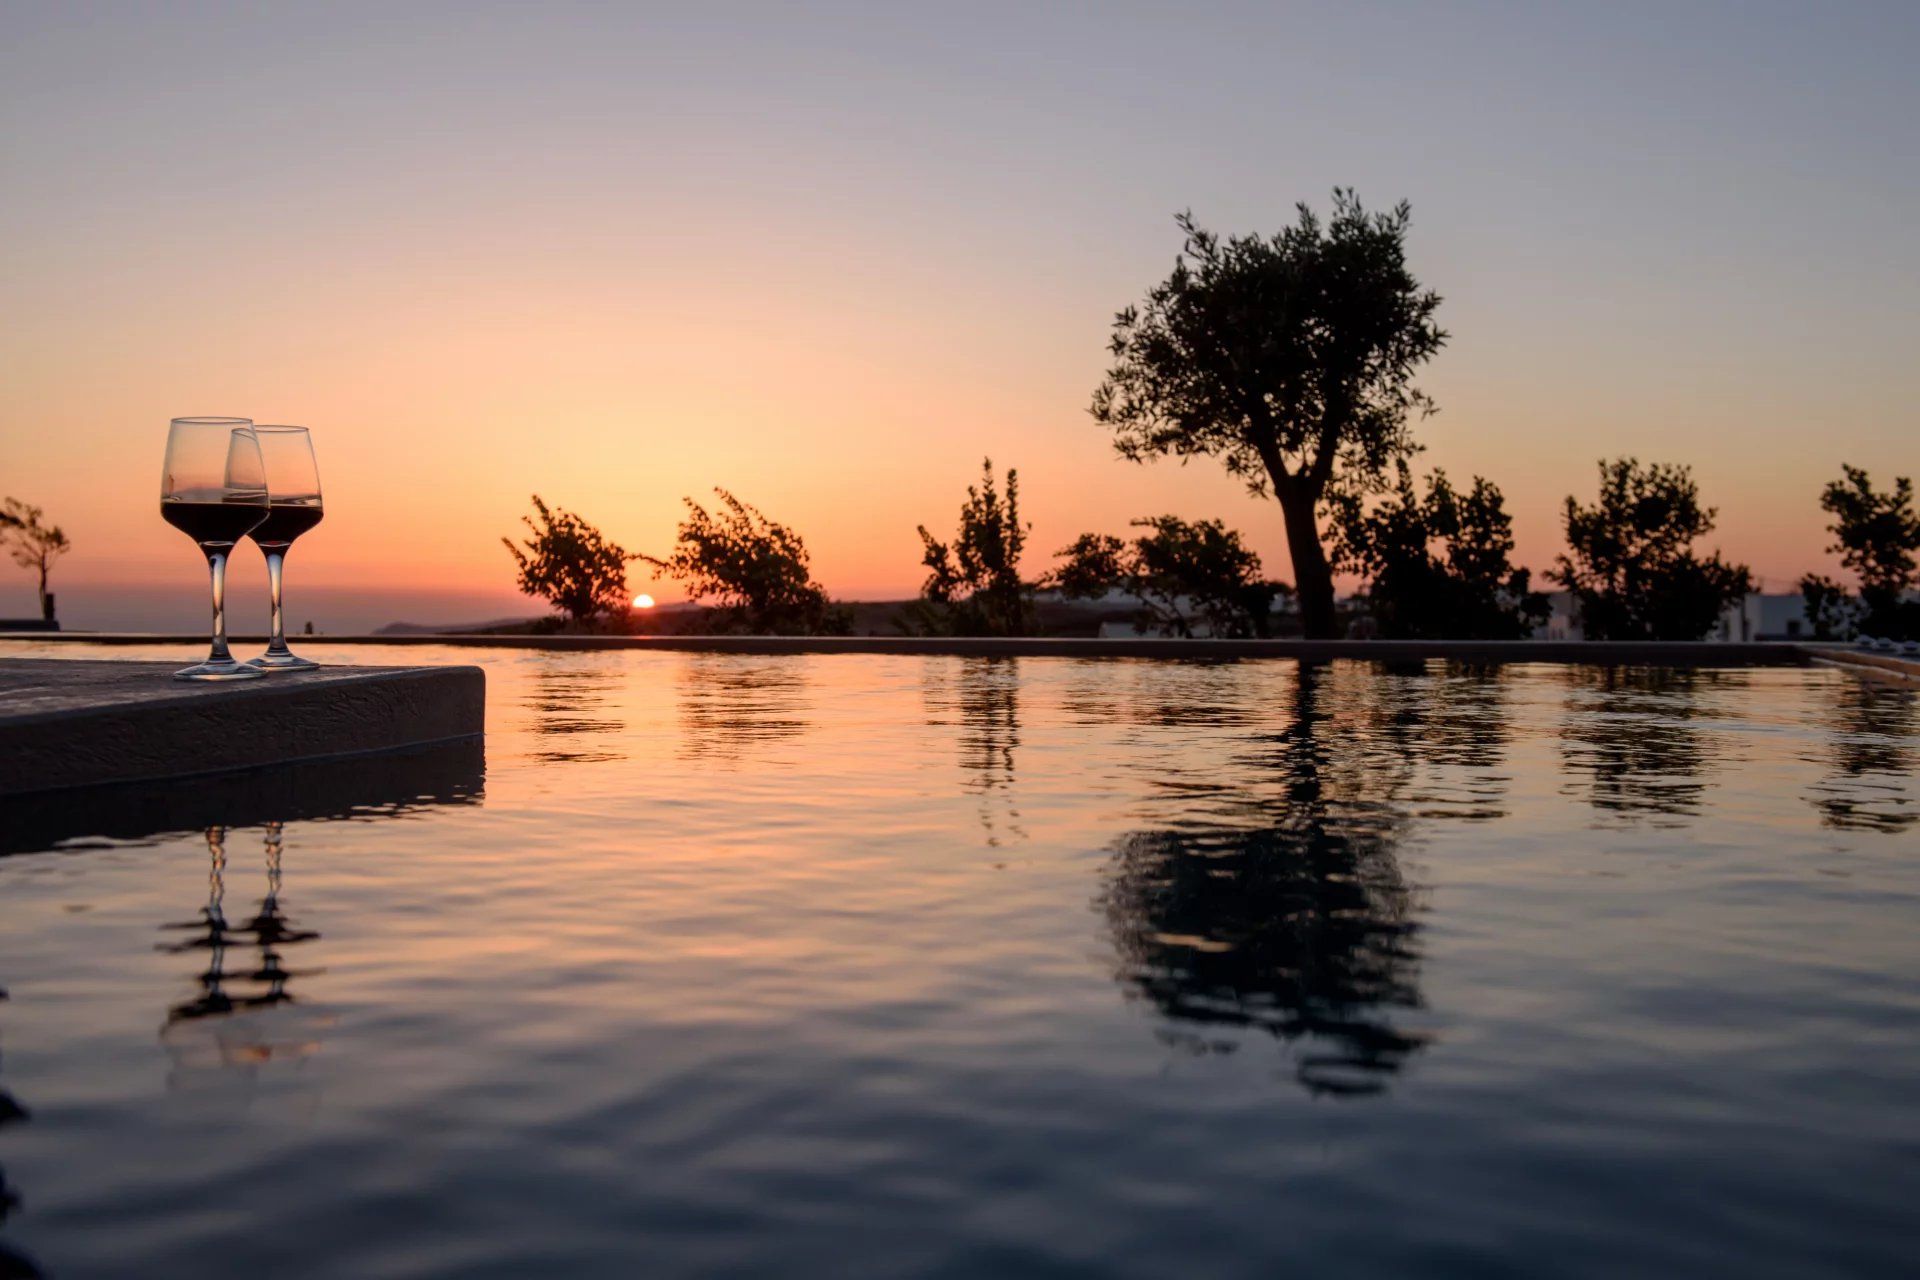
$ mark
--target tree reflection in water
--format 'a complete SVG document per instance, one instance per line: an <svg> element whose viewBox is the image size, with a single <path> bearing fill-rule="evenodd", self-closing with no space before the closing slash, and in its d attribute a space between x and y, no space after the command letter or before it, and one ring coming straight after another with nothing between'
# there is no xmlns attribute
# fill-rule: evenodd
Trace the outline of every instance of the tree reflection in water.
<svg viewBox="0 0 1920 1280"><path fill-rule="evenodd" d="M1228 771L1239 787L1210 797L1220 820L1131 833L1116 845L1100 898L1120 960L1120 982L1173 1022L1169 1040L1200 1052L1221 1046L1206 1028L1253 1028L1295 1044L1296 1078L1316 1095L1375 1095L1428 1038L1396 1016L1420 1008L1418 896L1404 877L1395 851L1410 820L1396 798L1412 771L1404 745L1365 722L1381 710L1366 705L1338 672L1308 665L1294 682L1291 722ZM1417 701L1398 710L1417 719L1427 713Z"/></svg>
<svg viewBox="0 0 1920 1280"><path fill-rule="evenodd" d="M802 737L810 726L806 660L792 657L759 657L723 654L688 654L680 669L678 694L683 756L728 765L741 763L782 742Z"/></svg>
<svg viewBox="0 0 1920 1280"><path fill-rule="evenodd" d="M1505 799L1513 779L1504 766L1512 734L1504 665L1433 661L1382 671L1374 685L1377 701L1363 701L1370 729L1382 738L1384 751L1406 775L1394 784L1394 794L1414 817L1474 821L1489 821L1506 815ZM1420 764L1417 774L1407 767Z"/></svg>
<svg viewBox="0 0 1920 1280"><path fill-rule="evenodd" d="M625 722L609 714L621 681L621 669L610 663L594 662L578 666L549 666L534 678L526 705L534 714L531 729L545 740L533 757L544 762L606 762L625 758L613 745Z"/></svg>
<svg viewBox="0 0 1920 1280"><path fill-rule="evenodd" d="M1810 802L1820 811L1824 825L1843 830L1900 832L1920 823L1920 794L1916 794L1914 775L1919 764L1910 746L1920 731L1920 699L1912 689L1870 679L1850 678L1843 681L1827 725L1831 774L1813 787Z"/></svg>
<svg viewBox="0 0 1920 1280"><path fill-rule="evenodd" d="M945 663L929 662L924 669L923 698L928 725L954 725L958 730L959 763L964 787L979 796L979 818L987 846L999 849L1008 839L1025 840L1014 785L1015 753L1020 744L1018 658L958 658L956 668Z"/></svg>
<svg viewBox="0 0 1920 1280"><path fill-rule="evenodd" d="M1560 738L1568 794L1583 795L1595 809L1611 814L1680 826L1699 813L1711 754L1704 734L1688 722L1698 717L1701 691L1724 678L1718 671L1675 668L1597 667L1574 665L1565 669L1568 686L1568 719Z"/></svg>
<svg viewBox="0 0 1920 1280"><path fill-rule="evenodd" d="M205 968L196 976L196 994L170 1008L160 1036L174 1062L176 1086L199 1072L239 1068L250 1071L270 1061L305 1058L319 1047L321 1032L332 1020L324 1011L291 1008L296 999L289 989L292 979L325 971L287 969L283 949L318 939L319 933L296 927L287 915L282 894L284 824L268 823L264 831L266 891L252 917L244 924L232 925L226 915L227 829L215 826L205 833L209 852L208 900L198 919L167 926L188 936L159 946L167 953L205 952Z"/></svg>

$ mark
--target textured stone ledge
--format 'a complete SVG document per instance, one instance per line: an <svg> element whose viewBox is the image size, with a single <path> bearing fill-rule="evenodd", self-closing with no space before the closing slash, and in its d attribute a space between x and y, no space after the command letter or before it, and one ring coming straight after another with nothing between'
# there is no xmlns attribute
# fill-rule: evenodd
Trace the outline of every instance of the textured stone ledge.
<svg viewBox="0 0 1920 1280"><path fill-rule="evenodd" d="M1849 668L1864 674L1908 681L1920 681L1920 660L1895 655L1834 646L1826 648L1814 648L1809 651L1815 660Z"/></svg>
<svg viewBox="0 0 1920 1280"><path fill-rule="evenodd" d="M337 667L231 685L186 683L170 679L179 663L0 658L0 795L222 773L478 738L484 731L485 674L477 667Z"/></svg>

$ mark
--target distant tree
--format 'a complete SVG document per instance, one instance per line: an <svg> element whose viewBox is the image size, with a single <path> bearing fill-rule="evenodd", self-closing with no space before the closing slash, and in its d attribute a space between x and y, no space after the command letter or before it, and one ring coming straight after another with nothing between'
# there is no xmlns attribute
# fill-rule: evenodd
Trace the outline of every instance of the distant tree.
<svg viewBox="0 0 1920 1280"><path fill-rule="evenodd" d="M1238 533L1216 520L1189 523L1169 514L1130 522L1148 532L1129 541L1110 535L1087 533L1057 553L1066 561L1042 582L1070 598L1095 599L1117 590L1139 599L1143 627L1166 635L1190 637L1201 624L1214 637L1265 636L1271 634L1271 614L1277 596L1292 594L1287 585L1263 580L1258 555L1244 546Z"/></svg>
<svg viewBox="0 0 1920 1280"><path fill-rule="evenodd" d="M1546 594L1531 589L1531 573L1510 563L1514 542L1500 489L1477 475L1469 492L1458 492L1438 468L1427 479L1425 496L1417 493L1410 468L1401 460L1396 488L1386 500L1369 509L1357 493L1338 494L1333 504L1334 565L1365 580L1366 603L1381 635L1394 638L1519 639L1529 637L1551 612Z"/></svg>
<svg viewBox="0 0 1920 1280"><path fill-rule="evenodd" d="M519 567L518 585L524 593L548 600L570 620L581 623L602 616L625 616L630 604L626 580L626 562L636 557L608 539L582 518L560 508L549 508L537 494L531 498L536 514L522 519L534 535L518 547L510 538L501 539Z"/></svg>
<svg viewBox="0 0 1920 1280"><path fill-rule="evenodd" d="M1827 576L1809 574L1802 578L1799 585L1803 599L1803 609L1812 629L1812 639L1833 640L1850 638L1855 633L1860 615L1859 602L1849 594L1842 584Z"/></svg>
<svg viewBox="0 0 1920 1280"><path fill-rule="evenodd" d="M990 459L985 459L979 486L969 486L953 543L937 541L923 524L917 529L923 544L923 563L929 571L920 599L909 608L902 622L909 630L928 635L1014 636L1031 634L1036 624L1031 584L1020 578L1019 565L1028 529L1019 518L1017 470L1007 469L1003 495L996 484Z"/></svg>
<svg viewBox="0 0 1920 1280"><path fill-rule="evenodd" d="M1335 634L1334 580L1318 526L1325 499L1335 490L1375 491L1392 462L1415 451L1408 418L1433 412L1432 401L1412 385L1413 372L1443 346L1448 336L1433 320L1441 298L1421 288L1404 261L1410 208L1404 201L1387 214L1369 214L1351 190L1336 189L1327 223L1301 203L1296 223L1274 235L1220 239L1183 213L1176 221L1187 238L1170 277L1150 290L1143 305L1118 312L1110 344L1114 364L1091 401L1094 419L1112 430L1121 456L1137 461L1160 455L1215 455L1258 496L1271 491L1281 507L1307 637Z"/></svg>
<svg viewBox="0 0 1920 1280"><path fill-rule="evenodd" d="M717 630L786 635L843 634L851 629L851 612L829 600L823 587L811 578L809 558L802 539L791 528L775 522L725 489L715 488L721 508L711 513L689 497L684 501L689 513L679 526L676 549L667 557L637 556L683 584L691 600L712 603L710 619Z"/></svg>
<svg viewBox="0 0 1920 1280"><path fill-rule="evenodd" d="M1703 559L1692 552L1692 543L1713 530L1716 511L1700 504L1697 486L1686 466L1640 463L1631 457L1599 463L1600 485L1596 505L1585 508L1571 495L1565 502L1565 531L1569 549L1549 575L1573 595L1586 636L1591 639L1700 640L1710 633L1727 607L1753 589L1748 568L1723 561L1717 552Z"/></svg>
<svg viewBox="0 0 1920 1280"><path fill-rule="evenodd" d="M1876 491L1866 470L1843 464L1843 478L1828 483L1821 496L1821 507L1833 518L1828 527L1835 539L1829 550L1840 555L1844 566L1859 580L1859 601L1855 620L1859 629L1876 636L1909 638L1920 635L1920 606L1904 598L1916 583L1916 552L1920 552L1920 514L1916 514L1912 479L1898 476L1890 490ZM1803 596L1810 582L1824 580L1802 580Z"/></svg>
<svg viewBox="0 0 1920 1280"><path fill-rule="evenodd" d="M43 617L51 621L53 613L48 585L49 574L53 563L71 549L71 542L59 526L42 524L43 509L8 496L0 506L0 543L6 546L16 564L37 573L38 598Z"/></svg>

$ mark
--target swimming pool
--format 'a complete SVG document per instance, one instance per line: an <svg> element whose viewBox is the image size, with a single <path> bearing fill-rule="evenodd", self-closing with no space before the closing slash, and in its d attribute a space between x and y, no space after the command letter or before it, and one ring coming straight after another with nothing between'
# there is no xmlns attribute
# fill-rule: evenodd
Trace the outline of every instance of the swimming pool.
<svg viewBox="0 0 1920 1280"><path fill-rule="evenodd" d="M483 663L490 683L485 757L458 749L149 802L126 815L36 815L0 838L0 1111L0 1169L17 1200L0 1238L51 1276L1118 1275L1653 1273L1855 1275L1911 1266L1920 1168L1920 706L1913 691L1830 670L1246 663L315 648L322 661ZM226 827L141 833L216 813Z"/></svg>

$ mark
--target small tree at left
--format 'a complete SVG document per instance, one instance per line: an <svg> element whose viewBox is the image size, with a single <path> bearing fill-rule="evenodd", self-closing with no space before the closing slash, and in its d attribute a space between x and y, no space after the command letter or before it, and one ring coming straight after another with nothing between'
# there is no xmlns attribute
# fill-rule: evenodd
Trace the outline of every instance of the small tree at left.
<svg viewBox="0 0 1920 1280"><path fill-rule="evenodd" d="M501 539L519 567L518 585L524 593L550 601L571 622L586 622L602 616L623 617L630 607L625 566L634 557L576 514L557 508L549 508L537 494L532 499L535 513L522 519L533 535L518 546L509 538Z"/></svg>
<svg viewBox="0 0 1920 1280"><path fill-rule="evenodd" d="M43 511L38 507L8 496L0 507L0 543L5 545L16 564L36 572L39 601L43 617L51 623L54 615L48 581L51 565L71 548L70 540L58 526L42 523Z"/></svg>

